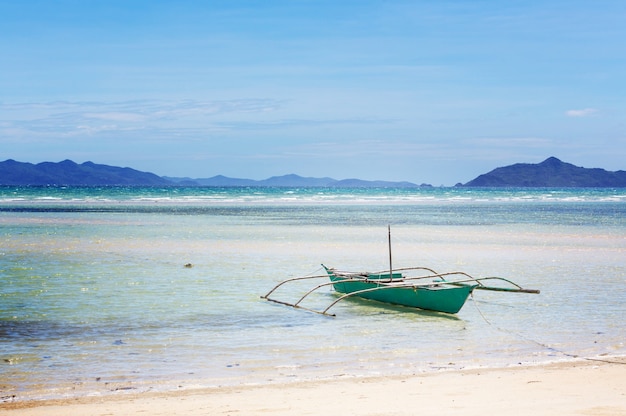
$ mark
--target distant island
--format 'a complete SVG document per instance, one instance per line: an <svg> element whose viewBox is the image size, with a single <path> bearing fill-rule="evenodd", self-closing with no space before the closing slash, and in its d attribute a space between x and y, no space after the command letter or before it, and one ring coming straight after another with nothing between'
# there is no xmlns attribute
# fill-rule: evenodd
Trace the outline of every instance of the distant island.
<svg viewBox="0 0 626 416"><path fill-rule="evenodd" d="M79 164L67 159L61 162L24 163L10 159L0 163L0 185L23 186L192 186L227 187L326 187L349 188L409 188L432 187L428 184L416 184L411 182L371 181L356 179L348 179L338 180L326 177L320 178L303 177L293 174L277 176L262 180L231 178L220 175L209 178L193 178L161 177L152 173L139 171L128 167L117 167L87 162ZM455 186L461 187L626 187L626 171L609 172L603 169L589 169L565 163L553 156L538 164L530 164L520 163L495 169L464 184L460 183Z"/></svg>
<svg viewBox="0 0 626 416"><path fill-rule="evenodd" d="M330 187L353 188L376 188L385 187L404 188L431 187L427 184L418 185L410 182L376 181L368 181L357 179L348 179L338 180L328 177L320 178L304 177L294 174L288 174L281 176L276 176L261 180L243 179L226 177L221 175L215 176L210 178L200 179L165 177L169 181L177 185L195 186L240 187Z"/></svg>
<svg viewBox="0 0 626 416"><path fill-rule="evenodd" d="M584 168L563 162L555 157L551 157L538 164L530 164L520 163L495 169L472 180L460 186L471 187L554 187L558 188L571 187L626 187L626 171L621 171L612 172L597 168Z"/></svg>
<svg viewBox="0 0 626 416"><path fill-rule="evenodd" d="M123 168L87 162L78 164L68 159L58 163L44 162L37 164L20 162L10 159L0 163L0 185L27 186L202 186L225 187L329 187L362 188L388 187L399 188L415 188L423 186L431 186L426 184L420 185L408 182L370 181L355 179L338 180L330 178L313 178L303 177L293 174L273 177L263 180L231 178L220 175L202 179L167 177L161 177L152 173L139 171L128 167Z"/></svg>

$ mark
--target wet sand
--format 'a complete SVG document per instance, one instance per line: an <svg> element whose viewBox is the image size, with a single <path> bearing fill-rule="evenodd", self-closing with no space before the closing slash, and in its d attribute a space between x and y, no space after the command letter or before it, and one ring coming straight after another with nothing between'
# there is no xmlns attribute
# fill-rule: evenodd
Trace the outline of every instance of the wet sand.
<svg viewBox="0 0 626 416"><path fill-rule="evenodd" d="M626 358L610 358L605 361L579 361L538 366L523 366L500 369L479 369L422 374L405 377L341 378L333 380L201 389L159 393L151 392L138 394L124 393L102 397L87 397L42 401L8 402L0 404L0 413L8 415L35 416L62 415L66 416L113 415L257 415L261 414L282 415L410 415L421 414L483 416L487 414L528 415L572 415L607 416L626 415Z"/></svg>

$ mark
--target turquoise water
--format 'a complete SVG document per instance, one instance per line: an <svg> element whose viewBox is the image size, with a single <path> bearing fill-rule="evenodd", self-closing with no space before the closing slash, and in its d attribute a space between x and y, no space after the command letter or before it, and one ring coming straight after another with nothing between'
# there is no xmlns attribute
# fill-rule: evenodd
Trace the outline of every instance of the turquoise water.
<svg viewBox="0 0 626 416"><path fill-rule="evenodd" d="M626 189L503 189L432 188L416 189L227 188L0 188L0 396L20 399L90 395L325 378L393 374L410 374L447 369L532 364L578 357L603 358L626 355ZM477 277L494 275L509 278L526 287L541 289L541 295L477 292L456 316L389 307L364 301L346 301L334 307L335 319L268 303L259 297L285 278L321 273L320 262L337 268L375 271L388 268L387 225L391 224L395 267L426 266L441 271L463 270ZM293 301L313 285L309 282L282 289L276 296ZM325 307L337 297L328 289L309 299L308 307Z"/></svg>

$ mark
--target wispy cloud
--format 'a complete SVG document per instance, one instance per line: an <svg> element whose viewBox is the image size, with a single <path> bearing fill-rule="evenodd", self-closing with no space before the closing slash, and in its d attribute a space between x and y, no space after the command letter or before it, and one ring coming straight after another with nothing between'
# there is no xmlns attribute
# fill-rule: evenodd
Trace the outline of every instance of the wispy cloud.
<svg viewBox="0 0 626 416"><path fill-rule="evenodd" d="M200 114L214 114L240 112L244 113L273 111L281 107L283 103L279 100L259 98L261 99L242 99L203 101L199 100L134 100L113 102L79 101L73 102L65 101L14 103L0 103L0 108L3 112L26 115L33 113L53 115L62 113L81 114L87 114L92 117L98 113L109 114L116 114L116 118L123 114L141 116L145 118L158 118L166 116L173 117L181 117Z"/></svg>
<svg viewBox="0 0 626 416"><path fill-rule="evenodd" d="M318 157L323 159L334 158L347 158L355 160L367 157L381 158L388 157L394 158L403 157L414 157L418 160L424 157L444 157L449 151L448 145L434 142L419 142L382 139L378 140L372 139L365 139L361 140L351 140L333 141L311 142L302 144L296 143L292 145L286 146L280 149L282 155L286 157Z"/></svg>
<svg viewBox="0 0 626 416"><path fill-rule="evenodd" d="M119 112L99 112L97 113L84 113L83 116L84 118L89 119L106 120L116 122L140 122L145 120L147 118L145 116L137 113Z"/></svg>
<svg viewBox="0 0 626 416"><path fill-rule="evenodd" d="M465 143L472 147L489 148L544 148L552 146L553 144L552 140L546 138L532 137L494 137L490 138L478 138L466 140Z"/></svg>
<svg viewBox="0 0 626 416"><path fill-rule="evenodd" d="M336 118L298 119L286 118L284 119L279 119L263 121L256 121L218 122L214 125L223 127L229 130L258 130L277 129L289 127L317 127L341 125L381 125L393 123L394 119L370 118Z"/></svg>
<svg viewBox="0 0 626 416"><path fill-rule="evenodd" d="M150 141L187 141L204 140L210 136L215 140L215 135L241 132L249 137L251 132L304 129L339 126L359 126L382 125L394 123L395 119L364 117L344 117L331 114L324 117L298 118L291 117L288 101L268 98L253 99L211 100L134 100L114 102L79 101L71 102L64 101L20 103L0 103L0 141L41 141L54 142L87 139L106 136L112 140L117 137L137 142Z"/></svg>
<svg viewBox="0 0 626 416"><path fill-rule="evenodd" d="M581 109L567 110L565 114L569 117L587 117L595 114L598 113L598 110L593 108L584 108L586 109Z"/></svg>
<svg viewBox="0 0 626 416"><path fill-rule="evenodd" d="M185 132L191 129L206 131L225 128L217 124L225 118L247 121L247 115L272 112L281 108L284 103L279 100L269 99L234 99L232 100L171 100L134 100L113 102L79 101L72 102L66 101L11 103L0 103L2 114L0 121L0 136L11 137L17 140L72 137L109 132L151 131L171 134L172 131Z"/></svg>

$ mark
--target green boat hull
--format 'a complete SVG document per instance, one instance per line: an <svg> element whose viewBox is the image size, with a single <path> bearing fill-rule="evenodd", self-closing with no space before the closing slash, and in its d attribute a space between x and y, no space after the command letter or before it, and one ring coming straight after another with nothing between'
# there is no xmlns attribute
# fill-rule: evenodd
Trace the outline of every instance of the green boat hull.
<svg viewBox="0 0 626 416"><path fill-rule="evenodd" d="M349 281L343 277L335 275L331 269L326 269L335 290L340 293L349 294L353 293L358 297L381 302L426 310L455 314L462 308L475 285L438 283L430 285L407 285L395 287L384 282L389 282L389 274L367 275L367 281L362 281L350 279ZM394 273L391 282L402 282L402 275ZM381 280L381 283L371 282L373 280ZM354 293L363 291L362 293Z"/></svg>

